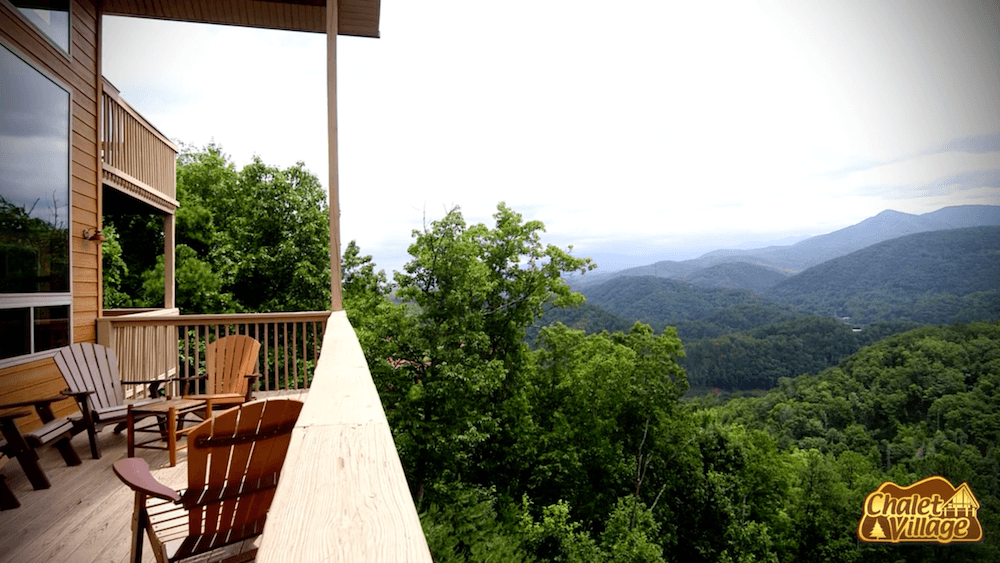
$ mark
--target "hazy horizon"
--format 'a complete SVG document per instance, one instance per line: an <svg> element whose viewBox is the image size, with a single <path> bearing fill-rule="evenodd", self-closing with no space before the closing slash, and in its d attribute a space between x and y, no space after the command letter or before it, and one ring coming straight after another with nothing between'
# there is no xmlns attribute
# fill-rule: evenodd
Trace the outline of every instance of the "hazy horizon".
<svg viewBox="0 0 1000 563"><path fill-rule="evenodd" d="M712 4L634 0L617 3L512 0L502 6L454 0L415 3L382 0L380 39L338 38L339 174L342 242L353 240L387 272L403 267L413 231L458 204L468 222L490 224L498 201L547 226L543 240L599 259L604 270L634 258L647 263L745 243L821 234L854 224L887 209L919 214L951 205L1000 204L1000 39L995 32L1000 6L979 1L809 2L774 0ZM104 21L103 70L125 98L167 136L200 147L214 140L241 166L258 154L268 165L289 166L300 160L327 186L326 39L323 35L109 17Z"/></svg>

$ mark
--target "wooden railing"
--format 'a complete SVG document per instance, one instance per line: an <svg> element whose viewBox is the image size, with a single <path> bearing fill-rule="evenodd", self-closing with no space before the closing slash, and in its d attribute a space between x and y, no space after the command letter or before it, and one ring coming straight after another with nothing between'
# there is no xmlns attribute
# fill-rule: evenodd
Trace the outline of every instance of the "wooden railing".
<svg viewBox="0 0 1000 563"><path fill-rule="evenodd" d="M330 313L320 359L306 402L295 427L273 503L268 515L256 560L262 563L293 562L431 562L431 557L382 406L359 342L344 312Z"/></svg>
<svg viewBox="0 0 1000 563"><path fill-rule="evenodd" d="M176 207L176 157L179 149L119 96L114 86L105 79L102 98L102 118L101 137L103 154L104 180L142 199L167 210Z"/></svg>
<svg viewBox="0 0 1000 563"><path fill-rule="evenodd" d="M111 310L98 320L98 342L115 349L119 359L119 369L123 381L138 381L154 379L170 380L178 376L191 376L199 374L205 363L205 348L208 343L230 334L245 334L262 342L257 368L262 375L258 390L308 389L314 375L329 312L297 312L211 315L179 315L177 309L164 309L115 317ZM135 389L138 397L146 391L138 386L127 386ZM166 389L171 394L179 392L174 383Z"/></svg>

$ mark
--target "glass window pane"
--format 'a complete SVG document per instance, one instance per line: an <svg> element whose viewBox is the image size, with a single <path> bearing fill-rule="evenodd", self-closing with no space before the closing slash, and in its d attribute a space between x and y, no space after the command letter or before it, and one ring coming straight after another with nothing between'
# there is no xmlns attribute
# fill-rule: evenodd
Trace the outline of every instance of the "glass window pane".
<svg viewBox="0 0 1000 563"><path fill-rule="evenodd" d="M0 293L69 292L69 146L70 94L6 48L0 48L0 150L3 154L0 160Z"/></svg>
<svg viewBox="0 0 1000 563"><path fill-rule="evenodd" d="M0 309L0 334L4 335L0 340L0 359L8 358L31 353L30 344L30 309L25 308L19 309Z"/></svg>
<svg viewBox="0 0 1000 563"><path fill-rule="evenodd" d="M34 308L35 352L61 347L69 344L69 306L55 306L53 307L38 307Z"/></svg>
<svg viewBox="0 0 1000 563"><path fill-rule="evenodd" d="M34 24L64 51L69 53L69 0L12 0L12 2L26 18Z"/></svg>

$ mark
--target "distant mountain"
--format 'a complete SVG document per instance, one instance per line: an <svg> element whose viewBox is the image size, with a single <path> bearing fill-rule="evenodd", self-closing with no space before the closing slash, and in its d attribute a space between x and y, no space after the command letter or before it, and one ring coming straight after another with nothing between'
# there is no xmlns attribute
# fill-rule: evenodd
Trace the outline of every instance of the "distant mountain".
<svg viewBox="0 0 1000 563"><path fill-rule="evenodd" d="M967 322L973 320L989 320L1000 314L1000 227L976 227L918 233L878 243L810 268L773 286L763 294L792 306L815 313L849 317L862 322L903 319L926 323Z"/></svg>
<svg viewBox="0 0 1000 563"><path fill-rule="evenodd" d="M746 289L758 293L762 292L789 277L789 275L764 266L743 262L729 262L714 265L697 270L681 277L686 281L695 285L709 287L717 287L733 289Z"/></svg>
<svg viewBox="0 0 1000 563"><path fill-rule="evenodd" d="M916 233L982 226L1000 226L1000 206L954 206L919 215L887 210L852 226L827 234L809 238L789 246L772 246L755 249L725 249L713 251L693 260L677 261L662 261L651 265L628 269L612 274L584 276L570 281L576 287L599 284L621 276L651 276L693 281L705 286L739 288L760 292L762 282L769 278L759 273L765 269L788 276L830 260L881 242ZM758 274L743 277L728 269L698 273L708 268L733 262L756 266ZM771 275L776 284L782 277Z"/></svg>
<svg viewBox="0 0 1000 563"><path fill-rule="evenodd" d="M790 319L802 315L772 299L764 298L749 291L710 287L700 287L684 281L648 276L627 276L613 279L605 283L581 288L588 304L608 313L610 317L624 319L630 327L635 321L645 322L658 331L667 326L675 326L683 338L698 338L722 334L736 330L744 330L771 323ZM562 319L546 314L545 322ZM581 322L574 318L573 322Z"/></svg>

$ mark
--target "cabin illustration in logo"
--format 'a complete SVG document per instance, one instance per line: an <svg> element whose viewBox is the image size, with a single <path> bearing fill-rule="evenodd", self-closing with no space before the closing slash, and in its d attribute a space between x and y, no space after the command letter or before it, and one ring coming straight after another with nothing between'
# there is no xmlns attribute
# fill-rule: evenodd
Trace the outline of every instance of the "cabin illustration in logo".
<svg viewBox="0 0 1000 563"><path fill-rule="evenodd" d="M972 493L967 483L962 483L956 491L954 495L941 506L945 517L952 517L956 518L960 517L973 518L977 518L977 511L980 506L974 495Z"/></svg>
<svg viewBox="0 0 1000 563"><path fill-rule="evenodd" d="M980 505L967 483L962 483L957 489L941 476L932 476L904 488L888 481L866 497L857 533L860 540L875 543L932 543L947 544L955 542L977 542L983 539L983 530L976 514Z"/></svg>

